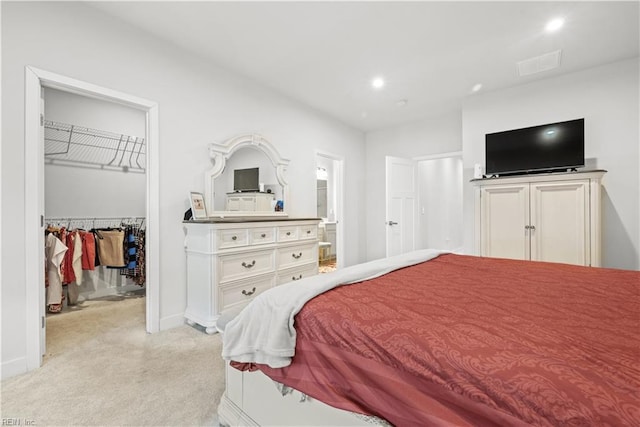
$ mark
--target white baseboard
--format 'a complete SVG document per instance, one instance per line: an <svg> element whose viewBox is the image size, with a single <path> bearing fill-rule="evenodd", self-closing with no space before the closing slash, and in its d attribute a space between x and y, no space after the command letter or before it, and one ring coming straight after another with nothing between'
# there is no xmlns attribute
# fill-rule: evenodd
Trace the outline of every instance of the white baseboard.
<svg viewBox="0 0 640 427"><path fill-rule="evenodd" d="M166 317L160 319L160 330L166 330L181 326L185 323L185 319L184 314L180 313L182 314L178 314Z"/></svg>
<svg viewBox="0 0 640 427"><path fill-rule="evenodd" d="M6 362L2 362L0 369L1 369L1 379L4 380L11 377L27 372L27 364L26 357L21 357Z"/></svg>

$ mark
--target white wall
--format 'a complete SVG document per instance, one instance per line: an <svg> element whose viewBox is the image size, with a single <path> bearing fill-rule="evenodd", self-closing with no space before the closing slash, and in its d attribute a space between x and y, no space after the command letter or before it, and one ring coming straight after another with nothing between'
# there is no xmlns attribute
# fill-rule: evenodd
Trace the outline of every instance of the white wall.
<svg viewBox="0 0 640 427"><path fill-rule="evenodd" d="M372 260L384 257L386 249L385 200L385 156L412 158L434 154L460 151L462 146L462 130L461 116L459 110L449 113L400 126L367 133L366 138L367 143L366 160L366 186L362 188L366 191L367 260ZM346 197L347 211L353 207L355 202Z"/></svg>
<svg viewBox="0 0 640 427"><path fill-rule="evenodd" d="M255 83L195 57L79 2L2 2L2 207L2 264L12 269L2 269L2 377L16 374L26 369L25 312L25 270L34 260L24 260L25 211L24 182L24 67L29 65L157 102L159 106L160 227L160 311L161 329L181 324L186 303L186 273L182 219L187 208L189 191L204 191L204 171L211 166L207 146L211 142L221 142L236 135L249 132L261 133L276 146L281 156L292 160L288 169L290 196L287 209L290 216L315 216L316 202L315 149L335 153L345 158L345 199L352 202L345 214L344 224L346 251L345 266L364 260L364 199L364 137L362 133L277 94Z"/></svg>
<svg viewBox="0 0 640 427"><path fill-rule="evenodd" d="M463 109L463 156L465 172L464 185L465 249L473 254L473 191L468 179L472 179L474 162L484 164L484 137L486 133L578 118L585 117L585 155L588 165L608 170L603 180L602 233L602 266L607 267L633 269L639 269L640 238L639 233L640 224L639 153L639 62L636 58L562 76L546 79L504 90L468 98Z"/></svg>
<svg viewBox="0 0 640 427"><path fill-rule="evenodd" d="M146 213L146 174L120 169L98 169L83 163L72 164L45 162L45 217L144 217ZM98 130L145 138L146 117L144 112L120 105L48 88L45 91L45 120L49 120ZM83 155L75 158L91 160L98 157L93 154L100 154L109 150L99 150L99 145L95 148L81 146Z"/></svg>

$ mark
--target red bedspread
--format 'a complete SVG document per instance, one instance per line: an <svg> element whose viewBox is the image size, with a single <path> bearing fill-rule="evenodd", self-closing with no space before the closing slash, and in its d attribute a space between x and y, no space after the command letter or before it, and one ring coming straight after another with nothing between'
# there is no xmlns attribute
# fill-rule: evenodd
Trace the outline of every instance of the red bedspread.
<svg viewBox="0 0 640 427"><path fill-rule="evenodd" d="M338 408L379 416L398 426L483 425L640 426L640 272L466 256L450 254L361 283L336 288L311 300L296 317L297 340L295 356L291 365L281 369L258 366L269 377Z"/></svg>

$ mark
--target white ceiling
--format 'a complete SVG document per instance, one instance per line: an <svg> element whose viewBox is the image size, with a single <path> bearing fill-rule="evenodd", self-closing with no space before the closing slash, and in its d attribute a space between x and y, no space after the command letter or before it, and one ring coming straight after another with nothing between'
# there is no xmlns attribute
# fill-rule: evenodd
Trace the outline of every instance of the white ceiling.
<svg viewBox="0 0 640 427"><path fill-rule="evenodd" d="M557 2L553 1L531 2L340 2L177 2L98 2L91 5L236 73L242 74L361 130L368 131L408 122L461 107L463 98L473 95L470 88L477 83L483 84L481 92L490 91L633 57L639 56L639 2ZM518 77L516 62L562 48L561 65L557 69L525 77ZM547 21L555 17L563 17L566 22L561 31L551 34L543 32ZM381 90L372 90L370 83L374 76L384 76L387 85ZM401 98L409 101L403 108L396 104Z"/></svg>

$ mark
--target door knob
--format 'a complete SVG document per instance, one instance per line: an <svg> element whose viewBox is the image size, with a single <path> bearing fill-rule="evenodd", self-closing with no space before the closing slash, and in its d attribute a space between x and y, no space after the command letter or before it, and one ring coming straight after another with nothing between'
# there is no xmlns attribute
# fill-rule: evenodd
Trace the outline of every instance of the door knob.
<svg viewBox="0 0 640 427"><path fill-rule="evenodd" d="M398 223L393 221L389 221L386 223L390 226L397 225Z"/></svg>

